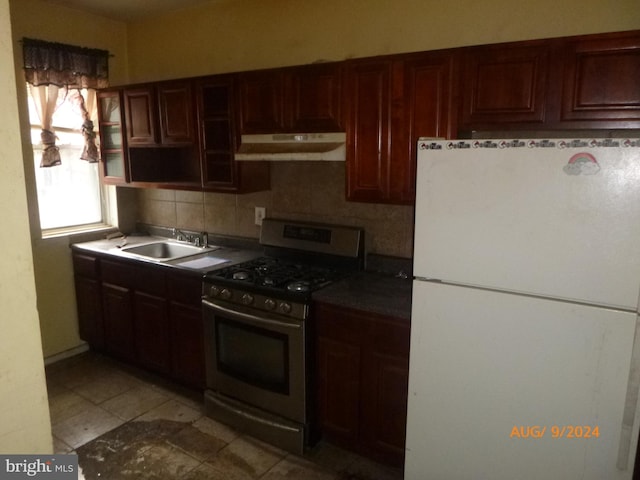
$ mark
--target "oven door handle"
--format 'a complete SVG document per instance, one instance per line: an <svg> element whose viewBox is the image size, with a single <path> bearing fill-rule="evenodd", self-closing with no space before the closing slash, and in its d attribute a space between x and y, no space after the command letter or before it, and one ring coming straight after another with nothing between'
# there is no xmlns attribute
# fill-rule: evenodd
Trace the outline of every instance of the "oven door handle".
<svg viewBox="0 0 640 480"><path fill-rule="evenodd" d="M203 298L202 302L204 307L209 308L218 313L237 320L243 320L262 325L281 327L292 329L301 329L301 323L289 323L257 316L224 307L213 303Z"/></svg>

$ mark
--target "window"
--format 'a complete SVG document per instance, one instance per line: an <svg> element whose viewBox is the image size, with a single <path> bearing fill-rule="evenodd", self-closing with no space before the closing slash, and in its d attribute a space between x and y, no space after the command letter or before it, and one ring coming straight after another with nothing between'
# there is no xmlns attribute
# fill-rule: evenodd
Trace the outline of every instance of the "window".
<svg viewBox="0 0 640 480"><path fill-rule="evenodd" d="M83 119L82 112L76 99L77 91L69 91L63 88L59 90L55 111L52 118L52 126L56 136L56 145L59 149L61 164L54 167L40 168L43 149L41 134L42 129L32 93L32 89L28 87L29 112L31 127L31 139L33 148L41 230L49 230L102 224L106 215L103 210L102 191L99 176L98 163L90 163L80 158L85 144L82 128Z"/></svg>
<svg viewBox="0 0 640 480"><path fill-rule="evenodd" d="M85 227L102 224L106 214L103 191L100 185L98 165L99 156L94 129L96 104L96 89L108 86L108 51L23 38L24 73L27 84L32 143L34 151L35 172L41 229L45 231Z"/></svg>

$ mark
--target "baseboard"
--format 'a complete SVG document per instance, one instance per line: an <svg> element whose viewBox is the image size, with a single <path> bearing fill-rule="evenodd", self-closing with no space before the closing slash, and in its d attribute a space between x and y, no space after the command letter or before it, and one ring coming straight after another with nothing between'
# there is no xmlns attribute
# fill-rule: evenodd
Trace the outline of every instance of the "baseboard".
<svg viewBox="0 0 640 480"><path fill-rule="evenodd" d="M86 342L82 344L73 348L48 357L45 357L44 362L45 365L49 365L70 357L76 356L89 350L89 346Z"/></svg>

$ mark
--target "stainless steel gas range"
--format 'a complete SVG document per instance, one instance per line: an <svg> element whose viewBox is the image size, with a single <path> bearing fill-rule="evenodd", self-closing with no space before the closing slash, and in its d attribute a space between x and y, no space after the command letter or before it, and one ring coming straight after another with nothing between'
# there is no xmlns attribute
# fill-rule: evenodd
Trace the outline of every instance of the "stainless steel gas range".
<svg viewBox="0 0 640 480"><path fill-rule="evenodd" d="M203 288L203 312L205 331L207 386L205 393L205 407L208 415L221 421L294 453L303 453L305 446L314 442L314 422L311 402L314 380L309 366L314 357L310 316L311 296L313 292L363 268L364 258L364 232L361 228L289 221L269 218L263 220L260 241L266 256L211 272L205 276Z"/></svg>

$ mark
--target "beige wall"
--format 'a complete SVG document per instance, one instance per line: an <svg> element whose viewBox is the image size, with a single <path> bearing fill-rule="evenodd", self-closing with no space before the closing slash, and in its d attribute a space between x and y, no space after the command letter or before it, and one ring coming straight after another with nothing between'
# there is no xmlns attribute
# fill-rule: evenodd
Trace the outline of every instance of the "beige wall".
<svg viewBox="0 0 640 480"><path fill-rule="evenodd" d="M33 251L33 259L36 277L37 304L40 315L43 350L46 357L77 347L82 343L78 335L72 265L69 247L70 238L65 236L56 238L41 239L34 174L33 156L30 145L30 137L26 107L26 89L22 73L22 50L19 42L21 38L26 37L108 50L114 55L110 59L110 80L115 83L127 83L127 29L125 24L75 10L50 5L40 0L10 0L17 83L18 106L20 110L27 194Z"/></svg>
<svg viewBox="0 0 640 480"><path fill-rule="evenodd" d="M478 44L640 28L640 8L637 0L541 0L522 2L507 0L461 0L450 2L435 0L334 0L312 1L288 0L219 0L201 6L131 25L129 35L130 76L134 82L288 65L304 64L322 60L340 60L350 58Z"/></svg>
<svg viewBox="0 0 640 480"><path fill-rule="evenodd" d="M3 234L0 238L0 294L0 453L52 453L52 441L37 310L26 195L18 116L18 110L8 0L0 0L0 90L4 93L0 98L0 201L3 206L2 223Z"/></svg>

